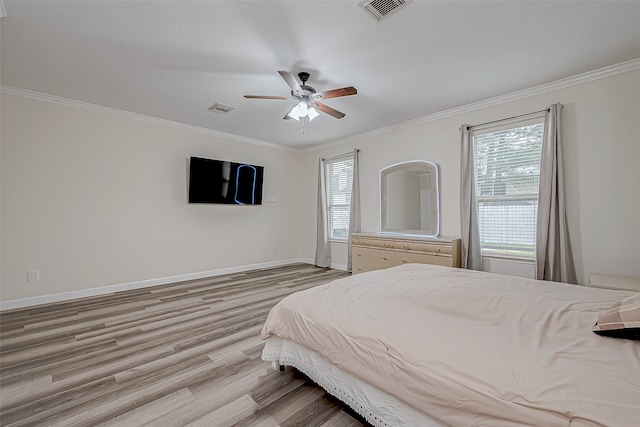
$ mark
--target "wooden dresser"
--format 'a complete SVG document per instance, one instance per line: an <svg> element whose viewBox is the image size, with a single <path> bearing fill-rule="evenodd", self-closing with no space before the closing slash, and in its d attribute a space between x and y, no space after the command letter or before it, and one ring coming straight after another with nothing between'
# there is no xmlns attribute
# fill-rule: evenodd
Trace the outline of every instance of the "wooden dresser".
<svg viewBox="0 0 640 427"><path fill-rule="evenodd" d="M390 267L407 263L416 263L433 264L454 267L460 267L460 239L432 238L412 236L358 233L352 235L352 270L353 274Z"/></svg>

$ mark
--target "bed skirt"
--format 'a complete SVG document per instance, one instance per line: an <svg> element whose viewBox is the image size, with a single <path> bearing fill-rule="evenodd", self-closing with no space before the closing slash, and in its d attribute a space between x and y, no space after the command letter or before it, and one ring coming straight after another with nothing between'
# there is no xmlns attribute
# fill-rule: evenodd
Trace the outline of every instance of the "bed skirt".
<svg viewBox="0 0 640 427"><path fill-rule="evenodd" d="M307 376L330 394L347 405L372 425L378 427L407 426L446 427L446 425L437 421L385 392L332 365L316 353L288 340L273 335L266 342L262 355L263 360L271 362L274 369L278 369L279 365L292 366Z"/></svg>

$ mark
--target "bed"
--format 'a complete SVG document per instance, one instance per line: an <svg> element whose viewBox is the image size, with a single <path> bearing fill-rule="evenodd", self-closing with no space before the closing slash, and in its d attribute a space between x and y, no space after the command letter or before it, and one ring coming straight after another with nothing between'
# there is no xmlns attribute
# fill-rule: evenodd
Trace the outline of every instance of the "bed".
<svg viewBox="0 0 640 427"><path fill-rule="evenodd" d="M640 345L638 324L627 318L640 312L640 294L632 291L591 288L424 264L409 264L382 270L359 274L290 295L272 309L262 330L262 338L266 340L262 358L275 364L295 367L357 412L374 426L589 426L640 426ZM616 332L625 339L601 335ZM620 307L627 310L619 320Z"/></svg>

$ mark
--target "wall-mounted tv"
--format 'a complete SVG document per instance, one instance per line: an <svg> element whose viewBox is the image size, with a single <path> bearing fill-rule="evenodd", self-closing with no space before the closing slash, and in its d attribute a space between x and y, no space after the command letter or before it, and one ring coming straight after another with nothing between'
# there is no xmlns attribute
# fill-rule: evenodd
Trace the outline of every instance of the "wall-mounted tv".
<svg viewBox="0 0 640 427"><path fill-rule="evenodd" d="M255 165L195 157L191 157L189 164L189 203L224 204L253 205L262 205L263 176L264 167Z"/></svg>

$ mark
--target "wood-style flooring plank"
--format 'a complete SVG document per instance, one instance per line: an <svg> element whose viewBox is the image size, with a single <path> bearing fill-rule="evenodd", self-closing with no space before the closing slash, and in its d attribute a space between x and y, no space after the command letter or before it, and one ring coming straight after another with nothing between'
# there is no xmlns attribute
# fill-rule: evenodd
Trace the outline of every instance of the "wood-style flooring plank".
<svg viewBox="0 0 640 427"><path fill-rule="evenodd" d="M140 426L155 419L161 418L167 414L177 410L184 405L193 399L193 396L187 388L184 388L155 400L123 414L112 418L107 421L97 424L98 427Z"/></svg>
<svg viewBox="0 0 640 427"><path fill-rule="evenodd" d="M342 405L294 369L278 372L260 358L264 343L259 334L270 309L289 294L346 277L348 273L300 263L121 292L9 311L0 313L0 426L250 426L254 427L321 426L363 426Z"/></svg>

